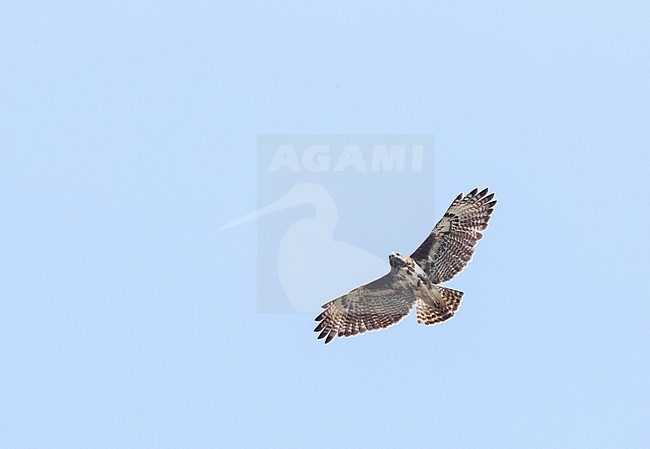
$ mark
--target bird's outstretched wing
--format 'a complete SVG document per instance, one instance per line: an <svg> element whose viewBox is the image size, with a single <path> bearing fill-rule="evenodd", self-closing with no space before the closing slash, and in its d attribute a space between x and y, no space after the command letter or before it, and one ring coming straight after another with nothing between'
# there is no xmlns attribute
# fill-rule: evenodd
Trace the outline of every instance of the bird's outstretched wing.
<svg viewBox="0 0 650 449"><path fill-rule="evenodd" d="M329 343L335 336L344 337L351 336L368 331L382 329L398 322L409 313L415 303L416 297L412 286L401 283L396 273L392 271L386 275L370 283L355 289L350 292L323 305L324 311L315 319L320 322L313 331L320 332L318 339L325 338L325 343Z"/></svg>
<svg viewBox="0 0 650 449"><path fill-rule="evenodd" d="M483 236L480 231L486 229L496 201L492 200L494 193L487 195L487 188L479 192L475 189L465 196L461 193L452 203L442 218L435 226L427 238L411 256L424 271L432 282L436 284L450 280L464 268L472 258L476 244Z"/></svg>

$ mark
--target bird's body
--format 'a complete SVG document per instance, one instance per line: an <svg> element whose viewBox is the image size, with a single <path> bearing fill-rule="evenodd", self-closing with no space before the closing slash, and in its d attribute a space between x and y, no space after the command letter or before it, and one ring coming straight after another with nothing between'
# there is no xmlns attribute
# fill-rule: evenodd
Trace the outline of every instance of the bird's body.
<svg viewBox="0 0 650 449"><path fill-rule="evenodd" d="M459 195L419 248L409 258L393 252L389 256L391 271L384 276L354 290L323 305L324 310L316 319L319 323L315 330L327 343L337 336L351 336L371 330L383 329L399 321L408 314L415 304L418 322L429 325L445 321L452 317L460 305L464 292L437 285L452 278L463 269L472 258L477 241L482 238L481 231L486 228L496 200L492 200L493 194L487 195L487 189L480 191L476 188L466 196Z"/></svg>

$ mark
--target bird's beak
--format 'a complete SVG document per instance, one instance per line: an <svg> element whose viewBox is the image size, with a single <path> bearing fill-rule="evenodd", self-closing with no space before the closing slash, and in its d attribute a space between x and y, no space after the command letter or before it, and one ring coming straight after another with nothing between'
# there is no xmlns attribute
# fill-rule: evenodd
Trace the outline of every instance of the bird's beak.
<svg viewBox="0 0 650 449"><path fill-rule="evenodd" d="M291 200L288 195L286 195L269 205L252 212L246 214L224 225L217 229L218 232L255 220L267 215L292 207L298 205L299 203Z"/></svg>

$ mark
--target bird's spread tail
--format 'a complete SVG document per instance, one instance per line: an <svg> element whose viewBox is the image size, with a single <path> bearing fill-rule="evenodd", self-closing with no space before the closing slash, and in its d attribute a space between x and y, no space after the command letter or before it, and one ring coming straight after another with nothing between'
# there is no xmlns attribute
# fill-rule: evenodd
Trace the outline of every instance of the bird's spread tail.
<svg viewBox="0 0 650 449"><path fill-rule="evenodd" d="M423 323L426 325L433 325L450 319L458 309L462 300L463 293L464 292L440 286L434 285L430 287L431 297L424 299L418 299L416 303L417 317L418 323Z"/></svg>

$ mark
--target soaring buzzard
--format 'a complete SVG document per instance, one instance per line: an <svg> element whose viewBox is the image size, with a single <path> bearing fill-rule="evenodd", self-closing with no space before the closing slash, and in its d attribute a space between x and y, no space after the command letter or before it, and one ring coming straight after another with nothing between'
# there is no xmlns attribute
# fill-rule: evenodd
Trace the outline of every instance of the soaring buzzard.
<svg viewBox="0 0 650 449"><path fill-rule="evenodd" d="M313 331L321 333L317 337L328 343L335 337L346 337L372 330L384 329L407 316L415 303L418 323L433 325L450 319L459 307L464 292L436 285L451 279L465 267L471 259L477 242L483 237L481 231L486 229L496 201L486 188L479 192L476 188L466 195L459 194L426 239L409 258L392 252L389 257L391 270L388 274L323 305L324 310L315 320L320 322Z"/></svg>

